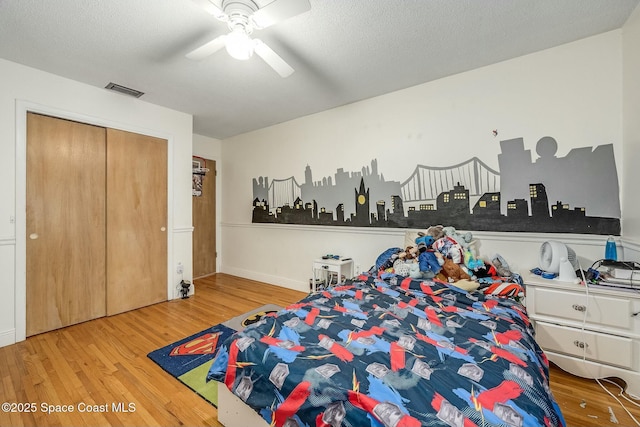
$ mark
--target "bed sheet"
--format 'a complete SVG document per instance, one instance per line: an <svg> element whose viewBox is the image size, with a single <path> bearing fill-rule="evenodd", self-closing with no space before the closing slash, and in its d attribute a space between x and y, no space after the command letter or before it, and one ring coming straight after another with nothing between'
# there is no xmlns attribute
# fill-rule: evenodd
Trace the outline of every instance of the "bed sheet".
<svg viewBox="0 0 640 427"><path fill-rule="evenodd" d="M363 275L317 294L312 294L236 334L224 342L207 376L207 380L223 381L232 392L260 414L268 424L279 426L383 426L390 427L432 425L468 426L481 425L538 426L564 426L564 420L549 388L547 359L535 340L524 306L513 299L469 292L441 282L415 280L394 275Z"/></svg>

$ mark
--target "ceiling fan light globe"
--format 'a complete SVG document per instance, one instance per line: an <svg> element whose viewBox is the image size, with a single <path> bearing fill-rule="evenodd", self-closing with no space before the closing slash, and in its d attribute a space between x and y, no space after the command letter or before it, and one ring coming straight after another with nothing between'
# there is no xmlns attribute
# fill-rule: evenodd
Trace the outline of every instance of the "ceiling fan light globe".
<svg viewBox="0 0 640 427"><path fill-rule="evenodd" d="M225 47L229 55L234 58L240 60L247 60L253 55L255 43L245 32L239 30L235 30L226 36Z"/></svg>

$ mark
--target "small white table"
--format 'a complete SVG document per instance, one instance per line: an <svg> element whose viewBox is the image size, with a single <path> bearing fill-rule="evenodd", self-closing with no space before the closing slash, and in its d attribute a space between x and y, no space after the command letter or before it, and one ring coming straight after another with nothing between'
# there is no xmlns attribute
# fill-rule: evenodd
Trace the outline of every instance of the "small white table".
<svg viewBox="0 0 640 427"><path fill-rule="evenodd" d="M331 277L330 273L334 273L337 274L337 281L339 284L343 275L347 279L351 279L354 275L354 266L352 258L345 258L335 259L331 258L325 259L320 258L313 261L312 276L312 281L311 288L312 292L316 292L317 290L318 279L323 279L325 286L328 286Z"/></svg>

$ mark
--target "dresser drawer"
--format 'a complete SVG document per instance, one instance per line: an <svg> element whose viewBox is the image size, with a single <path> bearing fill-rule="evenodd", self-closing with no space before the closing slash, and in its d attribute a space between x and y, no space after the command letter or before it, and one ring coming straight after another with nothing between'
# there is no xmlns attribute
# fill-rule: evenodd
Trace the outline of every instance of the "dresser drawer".
<svg viewBox="0 0 640 427"><path fill-rule="evenodd" d="M633 343L632 339L573 328L556 325L538 321L536 325L536 339L543 350L567 354L582 359L583 357L590 360L618 366L624 368L631 369L633 362Z"/></svg>
<svg viewBox="0 0 640 427"><path fill-rule="evenodd" d="M582 322L584 318L587 323L598 325L604 325L629 330L633 329L632 302L628 299L605 296L596 296L573 292L535 287L533 291L535 300L535 314L561 319L565 319Z"/></svg>

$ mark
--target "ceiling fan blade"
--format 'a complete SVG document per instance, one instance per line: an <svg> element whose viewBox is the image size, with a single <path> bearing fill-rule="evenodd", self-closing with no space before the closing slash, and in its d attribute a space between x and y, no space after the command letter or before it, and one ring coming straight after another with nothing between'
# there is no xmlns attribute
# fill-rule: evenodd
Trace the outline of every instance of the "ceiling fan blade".
<svg viewBox="0 0 640 427"><path fill-rule="evenodd" d="M278 55L270 48L264 43L258 39L254 39L255 43L255 53L258 55L270 66L282 77L287 77L291 75L295 70L288 64Z"/></svg>
<svg viewBox="0 0 640 427"><path fill-rule="evenodd" d="M227 22L228 17L223 11L223 10L210 0L191 0L197 4L210 14L214 16L216 19Z"/></svg>
<svg viewBox="0 0 640 427"><path fill-rule="evenodd" d="M310 10L311 6L308 0L276 0L271 3L257 10L252 16L252 20L256 28L261 29L282 21Z"/></svg>
<svg viewBox="0 0 640 427"><path fill-rule="evenodd" d="M189 59L196 60L200 60L206 57L211 55L221 49L225 44L226 35L222 35L192 51L185 56Z"/></svg>

